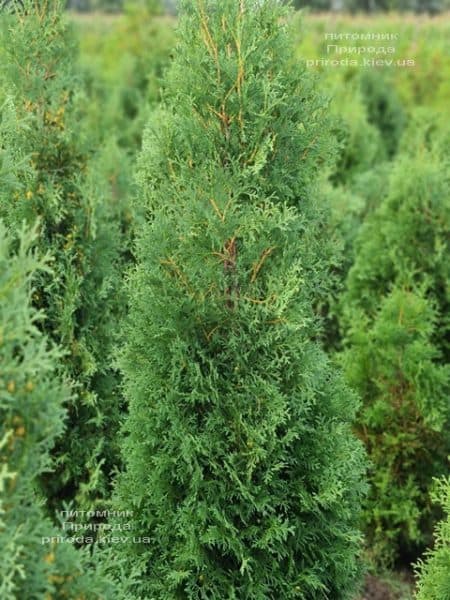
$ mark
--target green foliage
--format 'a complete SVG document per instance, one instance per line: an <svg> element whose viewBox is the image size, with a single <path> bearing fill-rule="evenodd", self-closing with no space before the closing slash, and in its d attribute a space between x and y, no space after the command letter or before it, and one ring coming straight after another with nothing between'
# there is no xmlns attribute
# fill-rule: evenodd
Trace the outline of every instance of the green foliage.
<svg viewBox="0 0 450 600"><path fill-rule="evenodd" d="M407 115L419 106L446 114L450 89L450 62L446 59L450 52L450 20L445 16L432 18L428 17L415 18L411 16L407 18L403 15L372 15L369 20L365 15L352 16L333 13L319 15L312 15L305 19L305 33L297 26L302 33L298 40L298 59L326 59L335 58L334 54L326 51L330 40L325 38L326 33L334 32L345 36L350 32L366 35L383 32L396 36L392 56L393 60L413 59L415 63L413 68L385 68L382 72L357 66L326 66L319 61L319 66L313 68L319 72L324 86L333 84L333 96L339 104L339 97L348 95L349 82L365 76L376 79L380 82L384 80L388 88L386 92L398 97ZM350 46L365 47L367 39L352 40ZM337 44L343 47L349 45L344 36ZM386 47L385 40L375 43L375 47Z"/></svg>
<svg viewBox="0 0 450 600"><path fill-rule="evenodd" d="M349 78L342 89L343 82L339 80L333 81L329 87L333 99L331 104L332 110L337 119L337 139L340 146L339 157L330 180L335 184L341 184L350 183L355 176L369 170L376 163L382 161L385 155L381 136L377 127L369 122L368 111L364 103L357 79Z"/></svg>
<svg viewBox="0 0 450 600"><path fill-rule="evenodd" d="M173 26L170 20L163 18L157 18L140 4L128 6L126 13L111 24L76 22L77 29L81 37L81 65L83 70L89 102L89 108L87 112L90 127L96 131L99 139L114 132L119 147L132 154L140 148L142 129L148 118L149 111L159 102L160 96L161 77L169 59L169 55L174 43Z"/></svg>
<svg viewBox="0 0 450 600"><path fill-rule="evenodd" d="M361 226L368 216L377 209L384 199L388 194L390 172L392 168L392 163L388 161L375 164L368 170L357 175L352 179L350 189L353 194L361 198L358 214L358 221L350 236L356 237L359 228L358 223ZM345 209L341 214L341 218L344 218Z"/></svg>
<svg viewBox="0 0 450 600"><path fill-rule="evenodd" d="M57 597L72 598L104 598L107 591L106 583L94 575L84 573L86 566L85 557L68 544L52 545L42 539L57 536L58 532L52 523L44 514L43 501L36 492L38 476L51 468L50 451L63 430L64 404L70 398L71 390L67 384L57 373L62 354L40 331L44 315L32 306L31 296L38 291L35 285L38 272L49 271L49 263L38 257L29 247L37 242L37 230L29 232L21 231L12 238L0 220L0 362L1 366L0 389L0 542L2 549L0 560L0 597L5 600Z"/></svg>
<svg viewBox="0 0 450 600"><path fill-rule="evenodd" d="M430 535L432 518L428 495L432 478L444 472L450 440L448 433L450 376L449 361L449 247L450 214L448 169L442 167L443 158L426 152L400 158L393 168L387 197L361 228L356 245L356 257L347 279L345 292L341 300L341 324L345 339L344 359L349 383L359 391L363 399L363 407L358 424L358 430L368 449L373 465L371 474L372 488L366 511L368 545L376 559L391 561L398 558L400 550L417 554Z"/></svg>
<svg viewBox="0 0 450 600"><path fill-rule="evenodd" d="M445 517L437 526L435 530L435 539L434 548L427 553L424 561L419 561L416 567L416 572L418 579L416 598L418 600L450 600L450 479L446 478L437 482L437 486L433 496L434 501L441 504L445 512Z"/></svg>
<svg viewBox="0 0 450 600"><path fill-rule="evenodd" d="M127 344L120 357L129 407L123 452L127 468L118 481L116 507L134 512L134 531L142 541L117 548L141 574L132 591L145 598L184 599L351 598L359 572L357 518L364 485L360 479L364 463L362 447L351 434L351 421L358 404L314 340L321 330L312 303L326 293L328 250L324 235L324 215L316 199L314 185L331 149L323 103L307 74L294 62L280 4L269 0L186 2L174 64L168 75L164 105L149 124L140 161L141 198L148 212L137 241L138 265L129 278L130 315L126 330Z"/></svg>
<svg viewBox="0 0 450 600"><path fill-rule="evenodd" d="M346 185L339 185L333 186L329 183L323 187L324 202L330 206L330 218L328 223L330 234L335 237L337 242L341 247L341 257L336 266L340 274L339 280L344 281L354 260L354 245L360 228L368 217L381 203L382 199L387 193L390 169L392 169L389 162L375 164L372 169L354 175L350 182Z"/></svg>
<svg viewBox="0 0 450 600"><path fill-rule="evenodd" d="M0 86L8 97L3 104L0 118L1 140L1 170L7 174L0 189L0 214L10 231L15 232L23 221L33 223L39 218L39 247L43 253L49 253L54 261L53 273L40 273L33 299L35 307L46 311L46 319L40 327L64 349L64 370L76 387L70 406L69 425L71 434L60 441L55 451L57 470L45 482L49 496L58 507L62 499L78 498L79 502L89 502L92 497L106 493L110 472L117 460L115 445L119 419L119 399L116 374L109 365L113 333L121 310L118 268L121 262L120 248L123 243L117 216L122 209L108 200L109 191L92 168L98 163L82 125L82 100L73 67L73 58L76 50L70 30L61 15L58 2L41 2L26 2L23 10L2 18L0 44Z"/></svg>
<svg viewBox="0 0 450 600"><path fill-rule="evenodd" d="M401 104L393 86L379 70L364 70L360 78L360 83L364 101L367 107L368 117L369 122L377 127L380 132L382 141L385 148L385 153L387 158L391 158L395 155L405 124L406 118Z"/></svg>
<svg viewBox="0 0 450 600"><path fill-rule="evenodd" d="M235 17L240 3L203 1L204 10L182 26L183 40L166 84L162 79L173 44L173 20L158 15L157 1L128 2L122 15L70 15L81 42L81 71L75 75L76 43L52 1L30 3L28 13L2 14L0 52L0 214L9 230L0 229L0 320L19 332L3 348L0 378L0 489L0 597L11 598L155 598L350 598L357 542L353 525L360 491L359 463L347 434L355 402L311 339L336 352L345 345L344 362L349 382L361 393L364 403L357 429L372 455L372 488L364 516L369 548L376 561L407 563L429 543L438 512L429 499L431 479L446 470L449 378L448 215L448 170L449 23L446 17L310 15L293 57L264 1L241 21ZM80 554L67 544L41 545L40 538L57 534L37 483L58 510L62 499L76 499L75 508L91 508L94 499L108 496L108 481L117 461L119 405L116 376L110 365L112 334L126 302L119 292L119 271L128 255L136 215L148 214L137 244L138 267L129 280L132 311L127 328L128 344L120 358L131 408L124 451L128 469L119 480L116 506L135 511L134 533L143 543ZM298 64L306 58L333 58L325 33L396 33L394 59L415 58L415 68L314 67L323 89L330 97L341 158L334 168L323 102ZM448 598L446 520L439 526L436 548L420 566L419 600ZM155 107L139 166L140 201L128 207L134 156L141 144L143 125ZM55 259L46 265L25 250L32 237L21 238L22 222L40 219L34 245ZM348 1L350 8L421 8L415 1ZM113 9L123 4L114 0L71 1L71 5ZM11 367L23 356L23 377L12 379ZM331 1L296 2L323 10ZM32 362L37 385L27 388L31 372L24 358ZM340 306L335 301L347 275L347 289ZM68 409L68 428L62 443L64 409ZM28 275L38 266L32 291ZM2 296L2 281L14 282ZM114 577L114 589L103 581Z"/></svg>
<svg viewBox="0 0 450 600"><path fill-rule="evenodd" d="M353 245L366 210L366 202L363 196L352 192L349 188L341 185L335 186L328 182L322 187L323 204L330 206L330 213L327 222L329 233L329 239L334 243L335 255L329 275L329 288L327 297L316 304L317 312L321 315L323 322L323 329L321 333L321 340L327 352L334 352L341 348L341 339L336 309L346 276L353 262Z"/></svg>
<svg viewBox="0 0 450 600"><path fill-rule="evenodd" d="M400 148L400 152L406 153L414 155L418 152L424 152L431 151L435 152L439 155L450 156L450 128L445 114L438 111L431 110L427 107L418 107L413 110L407 126L401 139Z"/></svg>

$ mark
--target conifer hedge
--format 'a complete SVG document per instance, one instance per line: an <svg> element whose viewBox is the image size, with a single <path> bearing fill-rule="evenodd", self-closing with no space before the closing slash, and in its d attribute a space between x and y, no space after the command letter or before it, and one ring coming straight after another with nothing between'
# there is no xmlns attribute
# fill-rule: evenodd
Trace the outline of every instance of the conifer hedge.
<svg viewBox="0 0 450 600"><path fill-rule="evenodd" d="M127 468L117 482L116 508L133 511L135 542L117 548L141 574L131 592L148 599L287 599L351 598L359 572L358 553L361 538L356 525L363 487L364 454L350 427L358 403L315 341L321 328L312 306L326 289L327 249L323 211L316 201L314 183L331 150L324 105L307 75L294 61L284 19L286 10L273 0L199 0L183 3L179 45L166 84L165 103L147 130L140 165L140 198L148 214L138 236L136 251L138 264L131 274L128 287L131 308L126 331L126 345L120 357L129 409L123 453Z"/></svg>
<svg viewBox="0 0 450 600"><path fill-rule="evenodd" d="M450 444L449 426L450 354L450 298L448 284L450 273L450 182L447 157L424 150L410 156L399 157L392 169L387 196L362 227L356 243L355 262L349 273L341 303L341 324L344 336L344 358L347 380L362 395L363 407L358 422L358 430L367 447L373 465L370 475L372 484L366 511L368 547L376 560L392 562L402 555L416 556L431 539L433 515L428 496L432 479L445 473Z"/></svg>
<svg viewBox="0 0 450 600"><path fill-rule="evenodd" d="M44 482L51 502L60 507L61 501L76 498L82 507L107 493L109 473L117 461L116 445L119 422L119 398L116 375L110 364L111 344L122 304L119 292L122 236L117 216L122 208L111 202L100 174L89 168L94 158L87 134L83 127L82 96L74 66L76 46L58 0L33 1L25 0L23 4L16 4L13 12L2 15L0 23L0 87L3 91L0 119L1 139L1 160L6 176L0 190L0 214L9 230L14 233L24 221L32 224L39 218L39 246L42 252L51 254L54 266L52 274L40 273L33 299L34 307L45 310L46 318L40 326L64 350L64 370L75 385L69 412L70 435L59 441L54 454L57 458L56 471Z"/></svg>

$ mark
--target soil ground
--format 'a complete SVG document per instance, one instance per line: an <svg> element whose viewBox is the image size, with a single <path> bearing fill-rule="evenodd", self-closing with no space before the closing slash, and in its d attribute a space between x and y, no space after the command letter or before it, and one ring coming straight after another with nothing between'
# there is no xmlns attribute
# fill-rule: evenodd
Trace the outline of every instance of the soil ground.
<svg viewBox="0 0 450 600"><path fill-rule="evenodd" d="M398 573L394 573L386 577L378 577L374 575L367 575L364 590L362 594L357 600L413 600L413 580L411 574Z"/></svg>

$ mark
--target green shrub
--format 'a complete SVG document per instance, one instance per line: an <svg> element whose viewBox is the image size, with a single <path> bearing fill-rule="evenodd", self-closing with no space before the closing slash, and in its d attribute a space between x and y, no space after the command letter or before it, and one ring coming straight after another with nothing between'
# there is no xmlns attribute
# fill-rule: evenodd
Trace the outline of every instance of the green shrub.
<svg viewBox="0 0 450 600"><path fill-rule="evenodd" d="M445 512L445 517L437 526L435 530L435 539L434 548L427 553L424 561L419 561L416 567L416 572L418 579L416 598L418 600L450 600L450 478L439 481L433 497L435 501L441 504Z"/></svg>
<svg viewBox="0 0 450 600"><path fill-rule="evenodd" d="M372 168L358 174L352 179L350 187L351 193L361 198L360 210L358 214L359 225L362 225L366 219L372 212L376 210L386 196L388 195L390 174L392 166L390 161L375 163ZM358 225L352 233L355 238L358 231Z"/></svg>
<svg viewBox="0 0 450 600"><path fill-rule="evenodd" d="M56 506L75 497L83 504L107 493L109 474L117 461L116 449L120 399L117 386L117 376L109 364L113 336L122 307L118 293L120 283L121 247L125 245L116 217L121 208L109 200L105 184L92 169L97 163L83 126L82 99L73 65L76 50L71 33L60 11L59 3L52 1L40 3L30 1L15 13L2 16L0 44L0 85L9 97L2 105L0 121L2 143L1 160L8 175L0 188L0 214L10 231L15 232L23 221L33 223L39 218L39 247L43 253L50 253L54 262L54 272L40 274L33 301L36 308L45 310L47 319L40 326L64 351L64 370L76 386L70 405L69 426L70 434L59 441L56 450L57 470L44 482L51 501Z"/></svg>
<svg viewBox="0 0 450 600"><path fill-rule="evenodd" d="M432 478L444 472L450 440L448 433L450 376L449 361L449 297L450 253L448 233L450 226L449 179L441 158L429 153L400 157L395 164L390 178L388 195L361 228L356 245L355 262L349 273L341 303L341 323L345 345L344 359L348 382L362 395L363 407L358 423L358 430L368 449L373 465L371 473L372 489L366 509L366 525L369 547L376 560L391 562L399 557L402 551L417 555L431 535L432 516L428 496Z"/></svg>
<svg viewBox="0 0 450 600"><path fill-rule="evenodd" d="M391 163L384 162L377 164L371 169L355 175L348 185L338 185L334 186L329 182L323 187L324 201L330 208L330 216L328 225L342 247L341 258L338 265L341 274L340 279L344 281L354 260L354 245L361 227L370 214L381 204L383 196L387 195Z"/></svg>
<svg viewBox="0 0 450 600"><path fill-rule="evenodd" d="M402 105L396 93L393 83L378 70L365 69L360 77L360 83L364 102L367 108L368 118L369 123L376 126L380 132L386 155L387 158L392 158L396 153L403 130L405 126L406 118Z"/></svg>
<svg viewBox="0 0 450 600"><path fill-rule="evenodd" d="M87 115L91 127L95 129L100 138L113 132L120 147L133 154L140 149L142 130L150 111L160 100L161 77L166 66L174 43L173 22L168 18L155 17L143 5L129 5L127 12L107 28L100 23L76 23L81 42L80 62L83 71L89 100Z"/></svg>
<svg viewBox="0 0 450 600"><path fill-rule="evenodd" d="M124 445L125 471L118 481L116 507L133 511L134 533L142 542L119 547L131 565L141 567L140 581L131 589L145 598L287 599L351 598L359 572L358 553L360 538L356 525L362 491L363 452L349 428L357 403L314 340L321 330L312 305L327 287L323 211L317 203L314 184L329 153L330 142L323 106L306 73L291 59L291 40L280 21L286 15L280 4L269 0L184 2L185 13L180 26L181 38L167 82L166 102L149 126L140 160L141 196L149 214L136 243L138 264L129 282L131 312L126 330L127 344L120 358L129 408Z"/></svg>
<svg viewBox="0 0 450 600"><path fill-rule="evenodd" d="M427 107L416 107L412 112L409 122L402 136L400 144L400 152L414 155L420 152L432 151L441 155L450 156L450 128L446 116L443 112L432 110Z"/></svg>
<svg viewBox="0 0 450 600"><path fill-rule="evenodd" d="M361 218L365 211L365 199L357 194L353 194L349 188L341 185L333 186L330 182L326 182L320 191L319 201L325 206L329 206L329 215L327 220L328 240L332 242L334 249L334 254L329 273L328 287L326 296L315 303L315 308L323 322L321 337L322 344L327 352L334 352L341 348L341 339L336 309L346 276L353 261L353 244L358 230L361 225Z"/></svg>
<svg viewBox="0 0 450 600"><path fill-rule="evenodd" d="M372 168L374 164L383 160L385 155L380 133L376 126L369 122L367 109L363 102L362 96L355 79L350 79L344 83L340 80L335 81L330 88L332 99L331 106L337 122L336 134L340 150L335 169L331 176L333 184L343 184L350 183L355 176Z"/></svg>
<svg viewBox="0 0 450 600"><path fill-rule="evenodd" d="M41 331L44 314L32 307L32 296L38 289L34 287L38 273L49 269L49 264L29 249L37 240L36 230L16 232L14 238L8 234L4 224L0 222L0 478L0 597L5 600L13 600L50 598L56 593L58 598L104 598L108 590L104 581L87 571L86 557L69 544L51 544L49 539L61 535L44 513L43 500L37 492L39 475L51 469L50 451L63 430L64 405L73 391L57 373L62 354Z"/></svg>
<svg viewBox="0 0 450 600"><path fill-rule="evenodd" d="M330 181L325 184L321 190L324 205L329 206L330 213L327 223L329 238L334 243L335 253L329 280L330 284L327 299L318 303L317 308L324 321L322 336L323 345L327 352L335 352L342 349L342 338L339 326L339 298L342 293L345 281L355 258L354 246L360 229L366 219L377 207L382 201L382 194L387 194L389 174L391 166L389 162L375 164L371 170L356 174L347 185L333 185Z"/></svg>

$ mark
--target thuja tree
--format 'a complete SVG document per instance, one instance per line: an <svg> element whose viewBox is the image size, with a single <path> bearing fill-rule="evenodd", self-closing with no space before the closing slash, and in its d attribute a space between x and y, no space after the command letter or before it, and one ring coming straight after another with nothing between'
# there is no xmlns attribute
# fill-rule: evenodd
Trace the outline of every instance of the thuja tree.
<svg viewBox="0 0 450 600"><path fill-rule="evenodd" d="M330 178L334 185L350 185L356 176L371 169L384 158L384 151L382 139L379 130L369 120L368 110L364 103L359 84L357 80L349 80L343 89L341 80L337 80L330 89L333 98L332 105L337 116L337 139L340 149L338 159Z"/></svg>
<svg viewBox="0 0 450 600"><path fill-rule="evenodd" d="M124 17L116 21L116 25L99 37L97 30L89 31L82 30L80 56L89 103L88 115L90 127L96 131L100 140L114 135L120 148L133 155L139 150L142 144L142 131L151 110L160 101L160 78L169 60L169 56L174 44L173 24L171 20L161 18L155 15L155 10L145 3L132 3L126 5Z"/></svg>
<svg viewBox="0 0 450 600"><path fill-rule="evenodd" d="M361 226L367 218L381 202L382 195L387 193L391 163L386 162L375 165L371 170L355 175L352 179L350 184L333 186L330 181L321 187L321 192L324 196L324 201L330 206L330 215L327 221L329 229L329 239L334 240L336 256L330 276L330 288L327 299L318 306L324 322L322 337L323 344L326 351L334 353L342 349L342 340L339 323L339 307L340 299L348 273L354 261L354 246Z"/></svg>
<svg viewBox="0 0 450 600"><path fill-rule="evenodd" d="M433 549L427 553L425 560L418 562L417 569L418 580L416 598L418 600L442 600L450 598L450 479L448 478L439 481L436 489L433 494L433 499L441 504L445 514L442 520L438 524L435 530L435 539Z"/></svg>
<svg viewBox="0 0 450 600"><path fill-rule="evenodd" d="M54 268L52 275L40 274L33 300L35 307L45 309L48 318L40 325L64 350L64 369L76 386L70 409L70 433L57 446L58 469L46 483L50 498L56 503L77 497L81 503L105 492L107 476L115 461L115 434L119 417L115 374L109 365L109 352L120 303L117 297L118 280L117 269L120 259L121 232L116 223L120 208L109 201L97 174L91 172L89 139L83 130L80 94L72 61L76 51L71 33L63 17L57 0L38 2L25 0L24 5L16 4L13 12L2 15L0 45L0 85L8 96L3 106L0 118L2 164L14 167L15 176L6 177L0 189L0 214L11 231L15 231L23 220L30 223L40 218L39 247L53 256Z"/></svg>
<svg viewBox="0 0 450 600"><path fill-rule="evenodd" d="M40 270L48 270L49 265L30 250L30 244L36 244L36 231L21 231L18 236L10 236L0 220L0 542L2 549L0 557L0 597L6 600L41 598L105 598L109 589L101 579L87 573L84 557L70 544L51 544L50 539L56 540L58 533L51 521L45 516L38 490L37 477L51 466L49 453L63 429L64 410L63 403L68 400L71 390L58 374L58 365L62 353L42 334L40 326L44 315L32 307L33 285Z"/></svg>
<svg viewBox="0 0 450 600"><path fill-rule="evenodd" d="M450 227L449 180L444 158L425 152L413 157L405 157L397 162L390 178L388 195L362 228L356 244L355 264L350 270L341 304L341 324L345 339L344 358L348 380L362 395L363 407L358 423L359 432L367 447L373 464L371 475L372 485L366 512L368 545L377 560L393 561L403 554L416 555L430 538L433 518L429 500L429 488L433 477L445 472L450 439L448 432L450 375L449 366L449 299L450 252L448 232Z"/></svg>
<svg viewBox="0 0 450 600"><path fill-rule="evenodd" d="M141 568L141 581L131 590L141 597L164 599L183 598L263 599L270 598L350 598L359 570L357 558L360 536L355 526L363 487L361 476L364 461L362 447L349 430L357 403L314 340L320 328L312 307L324 287L323 214L315 202L312 182L329 150L323 107L307 76L292 59L291 40L283 23L286 11L275 1L248 0L200 1L184 3L179 45L167 82L165 105L148 130L140 162L141 190L148 217L137 238L138 265L129 278L130 316L126 330L127 344L120 358L129 407L124 448L126 470L118 480L116 507L133 512L134 542L120 547L131 564Z"/></svg>
<svg viewBox="0 0 450 600"><path fill-rule="evenodd" d="M381 138L384 152L389 160L394 156L397 150L401 136L405 126L406 117L402 105L391 80L386 77L380 70L367 69L363 71L360 77L360 84L363 97L367 110L369 122L377 127L381 134Z"/></svg>

